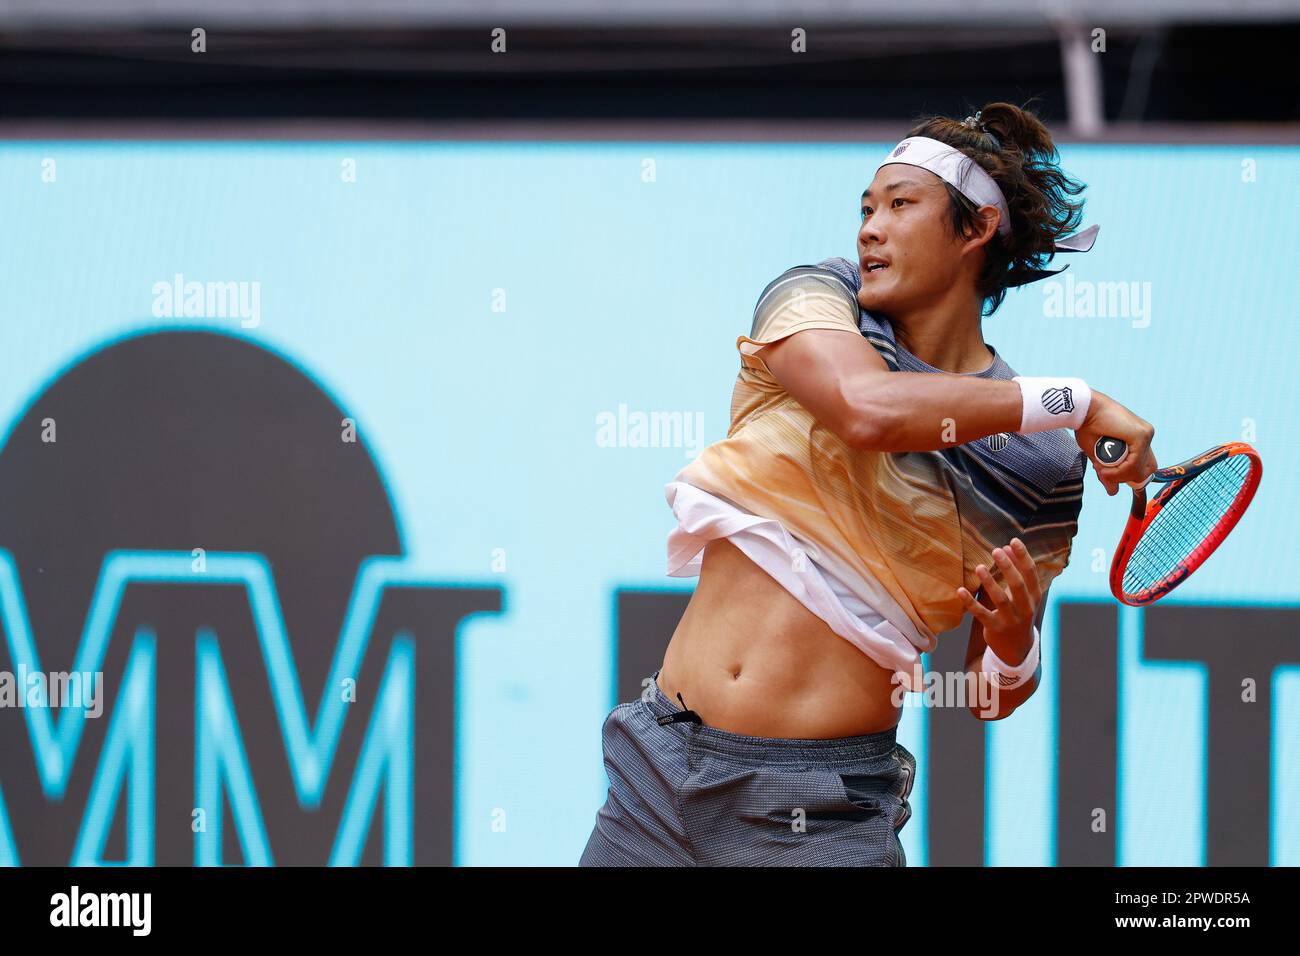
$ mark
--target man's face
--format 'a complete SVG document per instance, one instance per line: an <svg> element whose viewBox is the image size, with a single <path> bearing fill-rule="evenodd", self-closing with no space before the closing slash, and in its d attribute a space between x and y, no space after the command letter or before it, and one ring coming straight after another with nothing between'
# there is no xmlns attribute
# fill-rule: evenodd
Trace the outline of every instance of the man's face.
<svg viewBox="0 0 1300 956"><path fill-rule="evenodd" d="M961 240L954 235L950 222L950 199L941 179L924 168L894 163L881 167L862 198L862 221L857 240L861 286L857 299L863 308L886 315L904 312L933 300L951 289L959 274Z"/></svg>

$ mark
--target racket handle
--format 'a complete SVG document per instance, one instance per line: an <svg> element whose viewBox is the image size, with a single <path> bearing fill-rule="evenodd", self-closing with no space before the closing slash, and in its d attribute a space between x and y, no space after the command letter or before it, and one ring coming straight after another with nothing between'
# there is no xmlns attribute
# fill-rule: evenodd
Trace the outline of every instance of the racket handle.
<svg viewBox="0 0 1300 956"><path fill-rule="evenodd" d="M1127 451L1127 444L1121 439L1108 436L1101 436L1097 441L1094 447L1094 453L1098 460L1105 464L1114 464L1123 458ZM1152 476L1148 476L1142 482L1125 482L1136 491L1144 488L1150 481Z"/></svg>
<svg viewBox="0 0 1300 956"><path fill-rule="evenodd" d="M1124 457L1127 451L1127 443L1121 439L1102 435L1097 441L1094 448L1094 453L1098 460L1106 464L1114 464Z"/></svg>

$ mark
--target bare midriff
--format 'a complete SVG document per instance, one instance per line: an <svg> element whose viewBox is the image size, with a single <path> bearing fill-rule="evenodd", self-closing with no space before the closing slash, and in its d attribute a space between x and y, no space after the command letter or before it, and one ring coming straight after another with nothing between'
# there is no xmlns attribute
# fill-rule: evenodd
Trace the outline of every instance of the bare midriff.
<svg viewBox="0 0 1300 956"><path fill-rule="evenodd" d="M670 641L658 679L659 688L680 708L677 694L709 726L734 733L760 737L826 739L874 733L896 726L902 714L893 674L834 631L728 540L714 539L705 548L698 585Z"/></svg>

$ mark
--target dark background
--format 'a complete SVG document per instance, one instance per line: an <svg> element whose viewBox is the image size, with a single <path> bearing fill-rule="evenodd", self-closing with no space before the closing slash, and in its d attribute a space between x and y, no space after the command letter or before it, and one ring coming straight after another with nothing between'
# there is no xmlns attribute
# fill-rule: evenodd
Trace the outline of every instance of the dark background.
<svg viewBox="0 0 1300 956"><path fill-rule="evenodd" d="M490 53L490 23L480 27L326 30L207 27L207 53L191 53L190 26L78 30L10 29L0 32L0 119L130 119L334 118L458 120L708 118L895 120L926 111L953 111L995 99L1036 97L1045 115L1061 117L1066 111L1061 49L1051 26L842 25L809 25L807 54L791 53L789 28L629 28L507 26L508 53ZM1300 22L1234 24L1106 25L1108 50L1099 56L1107 122L1272 123L1300 121L1300 87L1289 64L1300 46Z"/></svg>

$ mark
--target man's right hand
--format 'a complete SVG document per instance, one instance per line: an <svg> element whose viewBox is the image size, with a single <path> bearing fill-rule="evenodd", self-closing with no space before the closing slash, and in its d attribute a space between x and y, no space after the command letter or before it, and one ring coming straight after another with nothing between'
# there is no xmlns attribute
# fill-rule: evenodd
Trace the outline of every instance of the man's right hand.
<svg viewBox="0 0 1300 956"><path fill-rule="evenodd" d="M1076 442L1092 463L1098 478L1106 488L1109 495L1114 496L1122 483L1140 483L1159 467L1150 447L1155 431L1153 426L1105 394L1093 389L1087 416L1083 426L1075 432ZM1117 463L1107 464L1097 459L1094 448L1097 442L1102 436L1121 439L1128 445L1123 457Z"/></svg>

